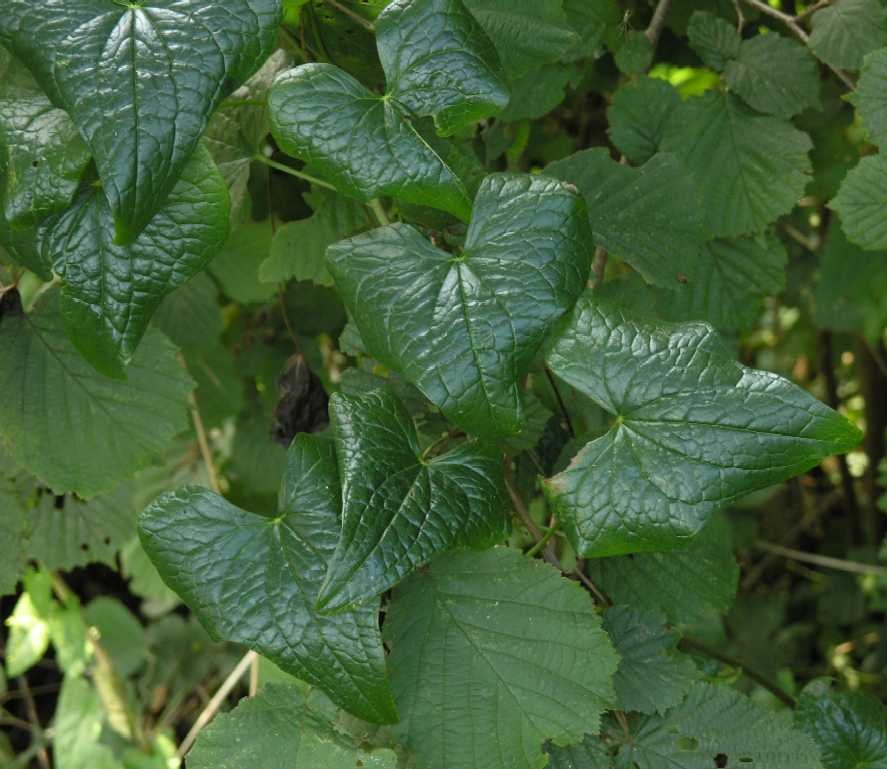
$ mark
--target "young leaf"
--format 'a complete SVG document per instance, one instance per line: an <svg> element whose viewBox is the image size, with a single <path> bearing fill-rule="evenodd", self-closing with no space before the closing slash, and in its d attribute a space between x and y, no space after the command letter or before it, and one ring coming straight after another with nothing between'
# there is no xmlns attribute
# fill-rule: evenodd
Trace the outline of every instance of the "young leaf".
<svg viewBox="0 0 887 769"><path fill-rule="evenodd" d="M715 516L684 548L663 553L642 553L628 556L594 559L589 562L590 577L615 603L630 605L635 611L662 612L672 624L688 625L704 623L714 614L725 615L733 603L738 587L739 569L732 552L728 529L721 516Z"/></svg>
<svg viewBox="0 0 887 769"><path fill-rule="evenodd" d="M281 13L281 0L229 0L222 4L205 0L186 0L176 3L109 3L105 0L50 0L37 8L28 0L9 0L0 19L0 40L24 61L57 106L67 111L92 150L110 209L117 244L131 243L163 205L194 151L210 114L220 99L249 77L267 57L274 42Z"/></svg>
<svg viewBox="0 0 887 769"><path fill-rule="evenodd" d="M672 111L682 103L677 90L665 80L643 76L620 87L616 92L607 113L609 126L608 133L613 144L634 164L644 164L656 154Z"/></svg>
<svg viewBox="0 0 887 769"><path fill-rule="evenodd" d="M313 605L339 531L339 482L332 445L328 440L301 433L290 449L276 517L245 512L205 488L189 487L162 496L143 512L139 520L140 540L166 583L192 608L212 637L248 645L291 674L321 688L340 706L373 723L390 723L397 718L388 686L377 618L378 604L346 611L331 617L316 613Z"/></svg>
<svg viewBox="0 0 887 769"><path fill-rule="evenodd" d="M229 713L219 715L201 734L188 758L189 769L274 769L295 768L316 769L343 769L355 767L366 769L397 769L396 753L388 749L368 750L358 745L356 740L340 731L322 714L313 710L298 687L284 684L269 684L255 697L243 700Z"/></svg>
<svg viewBox="0 0 887 769"><path fill-rule="evenodd" d="M439 250L412 227L397 223L336 244L328 250L328 264L344 301L370 353L419 388L449 419L473 434L488 436L515 435L521 430L522 414L519 381L534 357L550 324L572 306L587 281L592 245L585 206L580 197L562 183L541 177L498 174L487 177L478 193L464 251L456 255Z"/></svg>
<svg viewBox="0 0 887 769"><path fill-rule="evenodd" d="M92 186L83 190L69 209L47 221L41 229L43 254L63 280L60 308L67 333L79 352L101 373L122 379L154 312L164 297L202 269L221 249L228 234L228 199L226 186L207 151L199 147L160 210L129 246L115 245L113 215L101 191Z"/></svg>
<svg viewBox="0 0 887 769"><path fill-rule="evenodd" d="M775 374L746 368L734 361L711 326L701 323L675 325L629 319L622 311L585 296L546 355L549 367L561 378L591 398L616 418L609 432L586 445L567 469L543 485L577 551L588 557L674 548L699 530L712 513L749 492L775 484L806 471L831 454L852 449L862 436L856 427L798 387Z"/></svg>
<svg viewBox="0 0 887 769"><path fill-rule="evenodd" d="M619 704L623 710L650 714L663 712L680 703L699 674L690 658L678 652L676 648L679 638L676 632L665 628L665 616L656 611L640 612L626 606L615 606L604 612L604 627L620 655L619 667L614 678L614 686Z"/></svg>
<svg viewBox="0 0 887 769"><path fill-rule="evenodd" d="M723 71L731 60L735 60L740 54L742 39L736 28L725 20L711 13L703 11L695 11L690 18L687 30L687 34L690 45L699 56L705 65L718 71Z"/></svg>
<svg viewBox="0 0 887 769"><path fill-rule="evenodd" d="M812 145L808 136L796 129L787 121L753 112L730 93L709 92L683 103L672 112L660 149L678 156L697 182L704 220L713 236L729 237L761 231L768 223L791 210L804 191L811 168L808 153Z"/></svg>
<svg viewBox="0 0 887 769"><path fill-rule="evenodd" d="M417 573L395 591L385 626L385 636L391 647L392 685L402 718L394 732L428 769L536 769L545 763L541 744L548 738L561 745L581 741L586 732L596 733L601 712L613 703L612 679L618 660L589 597L577 583L568 581L542 561L529 559L514 549L499 548L480 553L461 552L436 560L429 569Z"/></svg>
<svg viewBox="0 0 887 769"><path fill-rule="evenodd" d="M436 457L425 458L419 448L415 426L404 406L387 389L349 397L336 393L330 400L331 425L336 436L337 457L343 484L342 529L317 601L321 610L337 611L351 604L366 601L385 591L440 552L461 546L489 547L504 538L507 531L500 456L496 450L469 442Z"/></svg>
<svg viewBox="0 0 887 769"><path fill-rule="evenodd" d="M823 767L827 769L844 769L849 766L858 769L884 769L887 765L887 707L864 691L833 691L828 679L818 679L807 685L799 698L796 718L799 727L813 738L820 748Z"/></svg>
<svg viewBox="0 0 887 769"><path fill-rule="evenodd" d="M887 14L878 0L836 0L814 13L811 21L812 29L808 43L810 48L819 59L834 67L856 70L862 66L864 57L871 52L887 45Z"/></svg>
<svg viewBox="0 0 887 769"><path fill-rule="evenodd" d="M805 734L792 726L790 713L776 712L758 705L744 695L724 685L700 683L694 685L685 701L664 716L652 716L631 725L632 742L624 747L621 754L636 763L639 769L710 769L714 767L752 766L756 769L822 769L815 743Z"/></svg>
<svg viewBox="0 0 887 769"><path fill-rule="evenodd" d="M55 294L44 299L30 314L4 314L0 322L0 402L0 434L15 461L34 474L57 493L73 491L85 499L110 488L160 455L174 435L188 427L185 397L194 385L177 360L175 347L159 332L150 328L129 367L127 382L110 380L96 373L81 357L64 334Z"/></svg>
<svg viewBox="0 0 887 769"><path fill-rule="evenodd" d="M830 204L831 208L839 213L844 232L849 240L867 250L887 249L887 223L883 215L884 207L887 202L887 157L879 154L862 158L857 166L850 171L845 178L837 195Z"/></svg>
<svg viewBox="0 0 887 769"><path fill-rule="evenodd" d="M648 282L674 289L695 273L699 248L708 238L699 213L700 202L693 184L674 156L660 153L636 170L611 160L608 150L600 148L583 151L547 166L544 173L576 185L585 198L596 243L629 262Z"/></svg>

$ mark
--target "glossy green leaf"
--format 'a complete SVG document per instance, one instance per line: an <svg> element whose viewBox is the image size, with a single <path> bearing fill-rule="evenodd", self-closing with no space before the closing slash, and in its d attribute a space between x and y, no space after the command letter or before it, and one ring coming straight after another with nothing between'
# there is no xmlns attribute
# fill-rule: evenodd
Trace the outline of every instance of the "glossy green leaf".
<svg viewBox="0 0 887 769"><path fill-rule="evenodd" d="M812 145L808 136L796 129L787 121L753 112L730 93L710 92L684 102L671 113L660 150L676 154L696 180L705 224L715 237L729 237L761 231L769 223L792 209L805 190L811 168L808 153Z"/></svg>
<svg viewBox="0 0 887 769"><path fill-rule="evenodd" d="M682 103L676 89L669 83L660 79L643 76L627 83L617 90L607 111L608 133L613 144L634 164L644 164L656 154L672 111Z"/></svg>
<svg viewBox="0 0 887 769"><path fill-rule="evenodd" d="M159 456L174 435L188 427L185 399L193 384L177 359L175 347L158 331L149 330L129 367L126 382L110 380L95 372L81 357L65 336L55 294L48 296L30 314L4 314L0 322L0 389L5 395L0 401L0 435L14 460L58 493L73 491L85 499L114 486Z"/></svg>
<svg viewBox="0 0 887 769"><path fill-rule="evenodd" d="M744 41L739 49L737 57L727 62L724 74L727 84L750 106L760 112L788 118L806 109L819 107L820 74L818 64L805 47L795 41L776 34L756 35Z"/></svg>
<svg viewBox="0 0 887 769"><path fill-rule="evenodd" d="M0 40L24 61L56 104L67 111L92 150L111 211L116 243L131 243L164 204L194 151L211 113L219 100L254 73L271 52L282 10L280 0L230 0L222 4L205 0L146 3L111 3L106 0L50 0L36 7L28 0L9 0L0 22Z"/></svg>
<svg viewBox="0 0 887 769"><path fill-rule="evenodd" d="M604 627L615 646L620 658L619 668L614 678L614 686L619 704L623 710L645 713L663 713L681 701L699 674L691 659L677 651L678 633L666 628L664 615L654 611L638 611L626 606L615 606L604 612Z"/></svg>
<svg viewBox="0 0 887 769"><path fill-rule="evenodd" d="M856 89L850 98L857 108L857 112L868 135L872 142L880 146L887 145L887 49L880 49L866 56Z"/></svg>
<svg viewBox="0 0 887 769"><path fill-rule="evenodd" d="M410 572L426 564L435 554L458 547L488 547L503 539L507 531L500 453L496 449L469 442L429 459L420 451L415 426L407 410L389 390L379 390L361 395L333 395L330 402L331 425L336 437L337 458L343 487L341 534L318 598L318 606L330 612L354 603L367 601L395 585Z"/></svg>
<svg viewBox="0 0 887 769"><path fill-rule="evenodd" d="M479 553L461 552L440 558L396 590L385 622L385 635L391 647L390 669L401 721L395 728L396 737L430 769L539 769L546 763L541 744L548 738L562 745L581 741L585 732L595 733L603 710L613 705L612 679L618 660L589 595L576 583L564 579L556 570L515 550L502 548Z"/></svg>
<svg viewBox="0 0 887 769"><path fill-rule="evenodd" d="M494 43L509 78L518 78L543 63L557 60L579 43L579 36L572 29L563 7L563 0L462 0Z"/></svg>
<svg viewBox="0 0 887 769"><path fill-rule="evenodd" d="M314 212L310 217L286 223L277 230L273 237L268 258L260 265L259 276L262 281L272 283L282 283L292 278L311 281L317 285L332 286L334 282L327 269L325 260L327 247L366 228L371 224L366 208L344 197L325 190L318 190L306 196Z"/></svg>
<svg viewBox="0 0 887 769"><path fill-rule="evenodd" d="M827 679L818 679L807 685L799 698L796 718L798 726L813 738L819 747L824 769L887 769L887 707L865 691L835 691Z"/></svg>
<svg viewBox="0 0 887 769"><path fill-rule="evenodd" d="M519 434L522 416L519 381L534 357L550 324L571 307L587 281L592 245L585 207L580 197L563 184L541 177L498 174L487 177L478 193L463 253L450 254L431 244L415 229L402 223L381 228L334 245L328 251L328 263L342 297L370 353L419 388L451 420L473 434L489 436Z"/></svg>
<svg viewBox="0 0 887 769"><path fill-rule="evenodd" d="M324 714L313 709L297 686L282 684L270 684L262 689L256 697L244 699L229 713L220 715L201 734L188 758L189 769L299 769L350 769L357 766L366 769L397 769L396 753L388 749L368 750L327 720Z"/></svg>
<svg viewBox="0 0 887 769"><path fill-rule="evenodd" d="M811 19L812 29L808 45L817 57L831 66L855 70L861 68L865 55L887 45L887 14L878 0L836 0L815 13Z"/></svg>
<svg viewBox="0 0 887 769"><path fill-rule="evenodd" d="M699 248L708 238L700 213L700 202L693 184L675 157L664 154L656 156L636 170L612 160L607 149L584 150L547 166L544 173L575 185L585 198L595 242L610 252L622 257L649 282L669 288L676 288L695 273Z"/></svg>
<svg viewBox="0 0 887 769"><path fill-rule="evenodd" d="M249 646L291 674L323 689L336 703L368 721L386 723L397 719L387 681L377 618L378 603L326 617L314 611L314 602L339 532L339 482L331 443L303 433L292 443L276 516L245 512L210 491L192 486L160 497L142 513L139 522L140 540L166 583L182 597L214 639L224 639Z"/></svg>
<svg viewBox="0 0 887 769"><path fill-rule="evenodd" d="M739 57L742 43L742 39L735 26L715 14L704 11L695 11L690 18L687 30L687 34L690 45L699 56L705 65L719 71L723 71L731 61Z"/></svg>
<svg viewBox="0 0 887 769"><path fill-rule="evenodd" d="M739 568L732 553L727 526L721 516L715 516L685 547L663 553L642 553L626 556L595 559L589 561L590 577L614 602L631 606L634 610L662 612L672 624L690 625L706 622L713 615L726 614L736 595L739 578Z"/></svg>
<svg viewBox="0 0 887 769"><path fill-rule="evenodd" d="M577 551L586 557L675 548L698 531L713 512L748 493L778 483L808 470L830 454L851 450L860 440L862 433L845 419L790 382L772 373L745 368L734 360L711 326L699 322L678 325L632 320L624 312L585 295L547 354L548 365L560 378L580 390L616 418L609 432L586 445L563 472L545 482L545 489Z"/></svg>
<svg viewBox="0 0 887 769"><path fill-rule="evenodd" d="M708 769L719 766L753 767L757 769L822 769L815 743L805 734L792 726L789 712L776 712L755 703L744 695L724 685L700 683L694 685L685 701L664 716L652 716L632 725L632 741L623 750L624 755L634 761L640 769Z"/></svg>
<svg viewBox="0 0 887 769"><path fill-rule="evenodd" d="M845 178L836 197L831 201L830 206L839 214L844 231L850 241L868 250L887 249L887 223L883 215L884 207L887 202L887 159L880 154L862 158L857 166L851 170Z"/></svg>
<svg viewBox="0 0 887 769"><path fill-rule="evenodd" d="M68 210L43 224L41 245L44 256L64 282L59 306L66 330L78 351L99 371L109 376L122 378L149 324L152 315L164 297L206 266L221 249L228 234L228 198L225 185L206 149L198 149L160 210L129 246L115 245L113 215L100 189L92 187L83 190Z"/></svg>
<svg viewBox="0 0 887 769"><path fill-rule="evenodd" d="M70 203L90 159L88 149L68 116L63 110L54 107L24 66L4 49L0 47L0 151L5 154L6 182L3 194L3 215L11 227L24 227L37 225L47 216L64 208Z"/></svg>

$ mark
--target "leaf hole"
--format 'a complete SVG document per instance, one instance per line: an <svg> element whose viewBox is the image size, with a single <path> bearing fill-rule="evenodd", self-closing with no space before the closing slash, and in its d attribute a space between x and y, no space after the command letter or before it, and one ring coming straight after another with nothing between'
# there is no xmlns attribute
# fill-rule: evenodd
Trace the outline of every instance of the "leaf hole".
<svg viewBox="0 0 887 769"><path fill-rule="evenodd" d="M728 757L725 753L720 753L714 757L714 764L717 769L726 769L728 766Z"/></svg>
<svg viewBox="0 0 887 769"><path fill-rule="evenodd" d="M54 509L59 510L63 510L65 506L65 499L64 495L56 495L54 499L54 504L53 502Z"/></svg>
<svg viewBox="0 0 887 769"><path fill-rule="evenodd" d="M86 552L90 549L88 543L81 543L80 547L81 551Z"/></svg>

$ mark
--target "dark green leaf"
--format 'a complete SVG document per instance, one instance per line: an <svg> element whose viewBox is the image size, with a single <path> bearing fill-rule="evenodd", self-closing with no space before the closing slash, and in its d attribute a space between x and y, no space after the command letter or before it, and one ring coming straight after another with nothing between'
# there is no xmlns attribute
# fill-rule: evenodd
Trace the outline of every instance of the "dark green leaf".
<svg viewBox="0 0 887 769"><path fill-rule="evenodd" d="M674 156L663 154L654 157L637 170L612 160L604 148L583 151L547 166L544 173L574 184L585 197L596 244L628 261L648 282L674 289L695 272L699 248L708 238L699 211L699 198L692 182Z"/></svg>
<svg viewBox="0 0 887 769"><path fill-rule="evenodd" d="M618 89L607 112L609 126L608 133L613 144L634 164L644 164L656 154L672 111L682 102L676 89L666 81L643 76L626 84Z"/></svg>
<svg viewBox="0 0 887 769"><path fill-rule="evenodd" d="M856 89L850 97L857 108L858 114L869 137L874 144L887 146L887 48L870 53L865 59Z"/></svg>
<svg viewBox="0 0 887 769"><path fill-rule="evenodd" d="M277 293L277 285L263 282L259 274L262 263L267 259L271 249L273 232L270 220L260 222L247 222L236 228L231 234L220 253L210 266L210 271L220 284L223 292L232 299L242 304L260 303L267 302Z"/></svg>
<svg viewBox="0 0 887 769"><path fill-rule="evenodd" d="M175 347L158 331L149 329L136 356L129 365L127 382L110 380L96 373L81 357L64 335L57 302L52 294L28 315L4 315L0 324L0 389L5 395L0 401L0 433L15 461L33 473L56 492L73 491L85 499L110 488L160 455L174 435L188 426L185 404L186 396L193 384L177 359Z"/></svg>
<svg viewBox="0 0 887 769"><path fill-rule="evenodd" d="M108 376L123 377L154 312L164 297L202 269L221 250L228 233L228 199L225 185L206 149L200 149L194 155L158 213L131 244L123 247L114 243L114 220L107 202L99 189L92 187L83 190L70 208L44 224L41 245L45 258L64 281L60 307L67 333L81 354L97 369Z"/></svg>
<svg viewBox="0 0 887 769"><path fill-rule="evenodd" d="M852 449L862 437L858 428L795 385L772 373L750 369L735 362L711 326L701 323L676 325L633 320L611 305L597 304L587 294L579 303L547 355L548 364L558 376L587 395L616 418L609 432L586 445L565 471L545 482L545 489L577 551L586 557L675 548L698 531L713 512L749 492L782 482L813 467L828 455Z"/></svg>
<svg viewBox="0 0 887 769"><path fill-rule="evenodd" d="M314 612L314 602L339 531L339 483L332 446L329 441L302 433L292 443L276 516L247 513L207 490L191 486L161 497L141 514L139 525L142 543L164 579L196 613L212 637L249 645L287 672L322 688L336 703L368 721L386 723L397 719L386 678L377 618L378 603L327 617Z"/></svg>
<svg viewBox="0 0 887 769"><path fill-rule="evenodd" d="M865 691L834 691L829 680L819 678L806 686L798 701L797 720L799 726L817 742L821 752L824 769L887 769L887 707Z"/></svg>
<svg viewBox="0 0 887 769"><path fill-rule="evenodd" d="M817 57L831 66L855 70L861 68L865 55L887 45L887 14L878 0L836 0L815 13L812 18L812 30L808 44Z"/></svg>
<svg viewBox="0 0 887 769"><path fill-rule="evenodd" d="M837 196L831 202L829 206L839 213L844 231L850 241L867 250L887 249L887 221L884 216L884 208L887 203L887 156L879 154L862 158L858 165L849 172L842 183Z"/></svg>
<svg viewBox="0 0 887 769"><path fill-rule="evenodd" d="M342 523L340 538L318 598L318 605L329 612L375 597L430 560L435 554L457 547L489 547L504 538L507 528L500 456L497 450L469 442L431 459L424 456L419 447L415 426L407 410L389 391L379 390L361 395L333 395L330 402L331 424L336 437L337 457L343 484Z"/></svg>
<svg viewBox="0 0 887 769"><path fill-rule="evenodd" d="M695 11L690 18L687 30L690 45L699 56L705 65L721 72L727 67L728 63L739 56L742 39L735 27L722 18L706 11Z"/></svg>
<svg viewBox="0 0 887 769"><path fill-rule="evenodd" d="M599 738L587 734L582 743L566 747L560 747L552 745L548 747L549 762L546 769L611 769L613 760L606 748Z"/></svg>
<svg viewBox="0 0 887 769"><path fill-rule="evenodd" d="M621 14L615 0L564 0L563 8L570 26L576 34L577 39L573 46L559 57L564 61L572 61L593 57L601 51L605 39L610 31L619 25Z"/></svg>
<svg viewBox="0 0 887 769"><path fill-rule="evenodd" d="M754 113L731 94L710 92L686 101L672 111L660 149L676 154L693 175L697 183L705 222L715 237L729 237L761 231L770 222L791 210L804 192L811 169L808 153L812 145L808 136L794 128L788 121Z"/></svg>
<svg viewBox="0 0 887 769"><path fill-rule="evenodd" d="M455 423L477 435L514 435L520 431L522 419L519 380L528 368L550 324L571 307L587 281L592 245L584 203L564 184L540 177L499 174L487 177L478 194L464 252L455 256L434 246L413 228L399 223L338 243L328 250L328 260L333 277L371 355L410 380Z"/></svg>
<svg viewBox="0 0 887 769"><path fill-rule="evenodd" d="M9 0L0 19L0 40L24 61L56 104L67 111L92 150L110 207L117 243L131 243L164 204L195 149L210 114L221 98L255 72L271 51L282 11L280 0L229 0L222 4L205 0L183 0L173 3L112 3L105 0L50 0L37 8L28 0Z"/></svg>
<svg viewBox="0 0 887 769"><path fill-rule="evenodd" d="M602 711L613 704L612 678L619 660L604 632L589 595L551 567L511 549L500 548L481 553L460 552L439 559L395 591L385 626L385 635L391 647L392 685L402 718L394 731L406 747L417 754L427 769L536 769L545 763L541 744L548 738L562 745L580 741L586 732L596 732Z"/></svg>
<svg viewBox="0 0 887 769"><path fill-rule="evenodd" d="M651 66L654 54L652 43L644 32L640 30L628 30L622 37L619 45L614 54L614 60L620 71L626 74L640 74L646 72Z"/></svg>

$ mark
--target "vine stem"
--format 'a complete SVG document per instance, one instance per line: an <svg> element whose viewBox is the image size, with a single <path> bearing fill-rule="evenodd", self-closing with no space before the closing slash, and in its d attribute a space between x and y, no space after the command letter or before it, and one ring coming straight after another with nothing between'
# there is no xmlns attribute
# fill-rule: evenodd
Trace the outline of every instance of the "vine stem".
<svg viewBox="0 0 887 769"><path fill-rule="evenodd" d="M261 153L257 153L254 157L254 159L274 169L316 185L333 191L337 191L335 186L318 178L279 162L273 160L265 156Z"/></svg>
<svg viewBox="0 0 887 769"><path fill-rule="evenodd" d="M802 551L763 541L758 541L755 546L770 553L801 562L850 573L887 577L887 567L868 564L825 556L819 554Z"/></svg>
<svg viewBox="0 0 887 769"><path fill-rule="evenodd" d="M387 214L379 199L373 199L369 201L368 205L381 226L386 226L391 223Z"/></svg>
<svg viewBox="0 0 887 769"><path fill-rule="evenodd" d="M254 659L259 659L255 651L249 651L244 655L219 688L201 713L179 747L176 754L179 759L183 759L193 745L200 733L216 714L225 700L245 673L253 664Z"/></svg>
<svg viewBox="0 0 887 769"><path fill-rule="evenodd" d="M689 637L683 637L678 644L685 651L694 651L731 666L739 668L753 681L771 693L784 704L791 708L795 706L795 699L779 686L731 655L719 651L696 639Z"/></svg>

